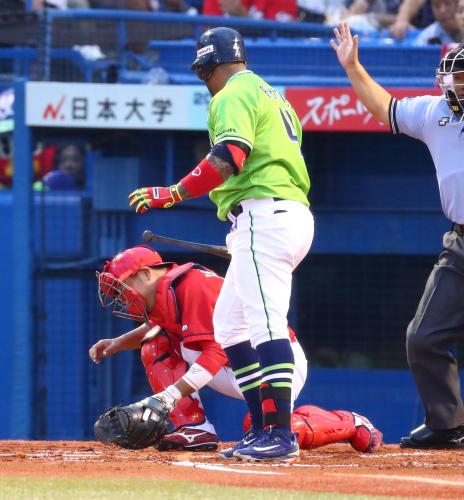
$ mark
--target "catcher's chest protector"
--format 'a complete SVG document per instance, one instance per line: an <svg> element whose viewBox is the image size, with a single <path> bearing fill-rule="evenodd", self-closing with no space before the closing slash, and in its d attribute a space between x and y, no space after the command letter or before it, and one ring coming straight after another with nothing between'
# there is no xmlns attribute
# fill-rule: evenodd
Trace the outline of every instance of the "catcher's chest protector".
<svg viewBox="0 0 464 500"><path fill-rule="evenodd" d="M170 333L170 337L174 333L181 341L183 337L181 319L182 321L182 311L179 310L175 290L175 282L192 269L196 269L211 273L210 270L196 263L187 263L180 266L175 266L161 277L157 284L156 295L156 304L154 309L150 314L149 318L152 323L160 326Z"/></svg>
<svg viewBox="0 0 464 500"><path fill-rule="evenodd" d="M182 338L181 323L181 313L178 308L174 287L175 281L191 269L195 267L201 267L193 263L188 263L180 266L175 266L161 277L157 284L156 295L156 304L154 309L150 315L150 319L153 323L158 325L167 330L170 334L175 333L180 338Z"/></svg>

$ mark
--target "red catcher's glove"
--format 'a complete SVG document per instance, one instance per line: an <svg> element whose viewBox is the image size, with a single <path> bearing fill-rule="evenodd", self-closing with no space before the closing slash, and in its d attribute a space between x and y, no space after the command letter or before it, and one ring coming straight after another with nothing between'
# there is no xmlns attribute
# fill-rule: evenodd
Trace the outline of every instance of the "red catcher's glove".
<svg viewBox="0 0 464 500"><path fill-rule="evenodd" d="M146 213L150 208L170 208L176 203L177 203L183 200L178 191L178 185L173 185L169 187L146 187L137 189L128 196L130 201L129 206L136 205L135 209L138 214Z"/></svg>

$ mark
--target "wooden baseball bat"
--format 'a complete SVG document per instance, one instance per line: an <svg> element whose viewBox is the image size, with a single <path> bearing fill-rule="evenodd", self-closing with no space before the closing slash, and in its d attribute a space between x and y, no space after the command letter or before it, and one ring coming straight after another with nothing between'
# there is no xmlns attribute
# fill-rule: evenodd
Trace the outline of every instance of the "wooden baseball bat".
<svg viewBox="0 0 464 500"><path fill-rule="evenodd" d="M153 242L167 245L171 245L195 251L211 254L227 259L231 260L231 255L229 254L226 246L211 245L192 242L158 235L149 230L145 230L142 237L144 242Z"/></svg>

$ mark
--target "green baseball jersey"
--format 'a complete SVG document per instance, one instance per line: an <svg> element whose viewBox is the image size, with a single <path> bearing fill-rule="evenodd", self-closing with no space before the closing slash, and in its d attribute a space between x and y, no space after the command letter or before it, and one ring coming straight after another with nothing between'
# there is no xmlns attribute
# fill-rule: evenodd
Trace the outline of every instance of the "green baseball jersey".
<svg viewBox="0 0 464 500"><path fill-rule="evenodd" d="M257 75L247 70L235 74L229 79L224 88L211 99L208 118L208 128L212 145L227 141L239 141L249 146L251 152L244 164L241 172L236 175L232 175L220 186L210 192L210 198L217 206L218 219L225 220L230 209L244 199L277 198L300 201L308 206L308 194L310 183L304 159L301 152L302 129L298 117L289 102Z"/></svg>

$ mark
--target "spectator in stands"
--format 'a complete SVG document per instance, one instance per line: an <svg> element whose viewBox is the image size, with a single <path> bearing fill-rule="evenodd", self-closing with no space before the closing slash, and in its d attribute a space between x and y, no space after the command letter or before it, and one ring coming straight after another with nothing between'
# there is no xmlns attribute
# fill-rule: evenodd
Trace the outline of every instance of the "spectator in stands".
<svg viewBox="0 0 464 500"><path fill-rule="evenodd" d="M324 23L326 19L326 12L328 7L327 2L322 2L319 0L297 0L297 20L300 21L305 22Z"/></svg>
<svg viewBox="0 0 464 500"><path fill-rule="evenodd" d="M464 0L459 0L458 2L456 14L456 21L458 28L460 31L460 42L464 42Z"/></svg>
<svg viewBox="0 0 464 500"><path fill-rule="evenodd" d="M192 0L150 0L151 7L153 11L175 12L187 14L194 15L198 14L198 10L195 5L199 3Z"/></svg>
<svg viewBox="0 0 464 500"><path fill-rule="evenodd" d="M431 6L431 0L403 0L398 11L398 13L394 21L389 27L389 31L392 36L397 39L401 39L405 38L406 34L409 29L422 29L432 24L435 20Z"/></svg>
<svg viewBox="0 0 464 500"><path fill-rule="evenodd" d="M103 9L115 9L162 12L175 12L195 15L199 12L194 6L196 2L193 0L89 0L91 6L89 7ZM67 0L70 1L77 1L75 0Z"/></svg>
<svg viewBox="0 0 464 500"><path fill-rule="evenodd" d="M89 0L90 7L94 9L107 9L128 10L147 11L151 11L150 0Z"/></svg>
<svg viewBox="0 0 464 500"><path fill-rule="evenodd" d="M395 21L402 0L353 0L351 4L348 8L346 20L353 29L364 31L375 31L390 25Z"/></svg>
<svg viewBox="0 0 464 500"><path fill-rule="evenodd" d="M76 190L83 189L85 182L85 165L84 150L76 144L65 144L58 147L55 158L55 166L53 170L49 172L40 180L34 183L34 190Z"/></svg>
<svg viewBox="0 0 464 500"><path fill-rule="evenodd" d="M49 8L63 9L72 8L77 8L81 9L89 8L89 4L88 0L33 0L32 5L33 9L38 10Z"/></svg>
<svg viewBox="0 0 464 500"><path fill-rule="evenodd" d="M268 19L287 22L296 20L297 11L296 0L204 0L203 9L202 14L207 15L222 16L220 15L231 16L248 17L256 19Z"/></svg>
<svg viewBox="0 0 464 500"><path fill-rule="evenodd" d="M414 41L414 45L420 46L432 44L446 44L460 41L460 31L457 25L456 14L458 0L432 0L432 10L436 21L422 31Z"/></svg>

